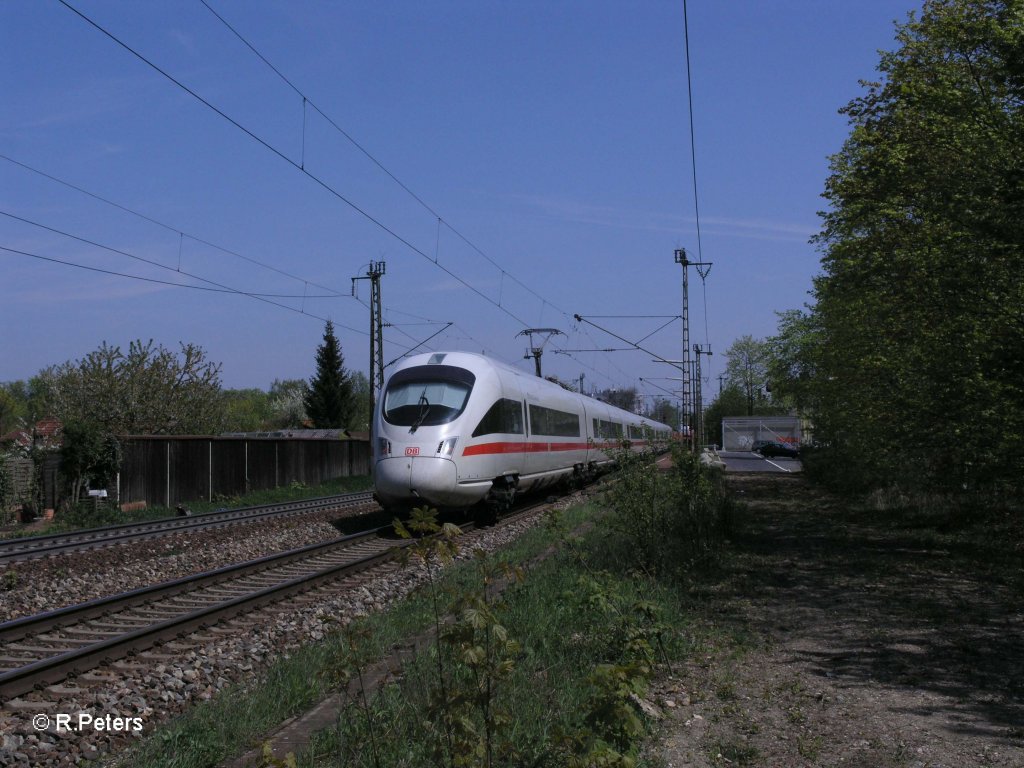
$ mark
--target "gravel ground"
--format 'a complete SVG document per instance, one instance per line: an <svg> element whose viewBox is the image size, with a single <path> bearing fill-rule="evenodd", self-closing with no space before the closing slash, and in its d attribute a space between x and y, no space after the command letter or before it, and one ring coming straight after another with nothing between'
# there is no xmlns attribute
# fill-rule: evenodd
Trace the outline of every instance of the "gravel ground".
<svg viewBox="0 0 1024 768"><path fill-rule="evenodd" d="M195 634L153 654L84 675L86 681L107 675L110 682L85 689L82 681L68 680L46 698L36 693L6 704L0 715L0 765L37 766L68 766L116 753L140 736L150 733L155 725L183 712L191 703L211 698L221 687L254 679L269 663L303 644L323 639L332 629L366 613L383 610L418 586L426 578L419 567L391 564L370 575L360 575L344 582L348 587L335 586L311 592L308 600L296 599L285 609L262 610L228 623L216 633L207 631ZM124 735L110 732L70 733L58 730L53 720L56 713L89 713L98 718L108 713L125 718L140 718L141 733ZM465 535L459 560L469 558L476 547L491 551L501 548L541 521L541 513L517 522ZM34 729L32 718L42 712L52 717L48 729Z"/></svg>
<svg viewBox="0 0 1024 768"><path fill-rule="evenodd" d="M650 752L670 768L722 766L837 766L863 768L959 768L967 766L1014 768L1024 767L1024 617L1021 573L1024 551L1018 534L1001 538L982 532L897 524L896 512L889 519L814 489L796 476L777 478L729 476L730 485L747 506L723 569L694 586L695 634L701 645L691 665L659 680L652 697L666 714Z"/></svg>
<svg viewBox="0 0 1024 768"><path fill-rule="evenodd" d="M175 534L144 541L126 543L88 552L73 553L13 563L0 571L0 622L78 603L307 545L329 540L342 535L334 524L338 519L377 510L376 504L361 508L317 512L307 515L234 525L205 531Z"/></svg>

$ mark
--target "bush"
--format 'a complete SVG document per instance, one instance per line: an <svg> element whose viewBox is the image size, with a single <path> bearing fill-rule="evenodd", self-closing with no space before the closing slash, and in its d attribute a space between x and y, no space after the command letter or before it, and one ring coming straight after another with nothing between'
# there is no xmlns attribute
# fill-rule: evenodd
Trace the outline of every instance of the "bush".
<svg viewBox="0 0 1024 768"><path fill-rule="evenodd" d="M627 562L651 574L670 575L683 573L715 556L729 528L731 505L721 488L718 477L700 464L698 457L679 446L672 446L672 467L666 471L656 468L651 456L624 452L618 458L620 469L606 499L611 512L607 528L616 536L611 546L626 547L629 551L625 558L611 557L610 562Z"/></svg>

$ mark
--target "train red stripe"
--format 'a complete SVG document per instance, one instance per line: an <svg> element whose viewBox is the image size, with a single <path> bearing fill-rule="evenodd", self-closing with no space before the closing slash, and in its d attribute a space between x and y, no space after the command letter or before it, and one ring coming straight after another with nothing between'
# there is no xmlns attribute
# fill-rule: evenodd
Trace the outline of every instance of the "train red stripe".
<svg viewBox="0 0 1024 768"><path fill-rule="evenodd" d="M606 446L583 442L565 443L543 442L494 442L468 446L463 450L462 455L467 456L495 454L550 452L582 450L598 450ZM644 442L635 441L631 444L635 447L646 445Z"/></svg>

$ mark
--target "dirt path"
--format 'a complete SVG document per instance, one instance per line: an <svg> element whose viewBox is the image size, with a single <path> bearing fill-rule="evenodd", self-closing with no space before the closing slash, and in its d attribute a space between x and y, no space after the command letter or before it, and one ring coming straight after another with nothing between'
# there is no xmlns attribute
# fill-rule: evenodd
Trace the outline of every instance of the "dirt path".
<svg viewBox="0 0 1024 768"><path fill-rule="evenodd" d="M1024 766L1024 554L1019 540L888 524L883 517L808 488L801 476L732 476L728 482L746 506L724 568L695 589L694 610L698 618L699 661L658 684L657 697L668 714L650 751L670 766L806 766L908 767Z"/></svg>

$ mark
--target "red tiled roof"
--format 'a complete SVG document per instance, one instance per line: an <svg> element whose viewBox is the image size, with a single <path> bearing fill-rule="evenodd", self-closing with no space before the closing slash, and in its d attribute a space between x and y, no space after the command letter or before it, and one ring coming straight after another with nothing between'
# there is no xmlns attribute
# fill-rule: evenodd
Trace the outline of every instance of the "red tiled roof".
<svg viewBox="0 0 1024 768"><path fill-rule="evenodd" d="M62 424L57 418L47 417L37 422L34 428L37 438L44 447L58 447L61 443ZM32 442L32 432L26 429L17 429L0 436L0 443L12 442L24 447L30 446Z"/></svg>

